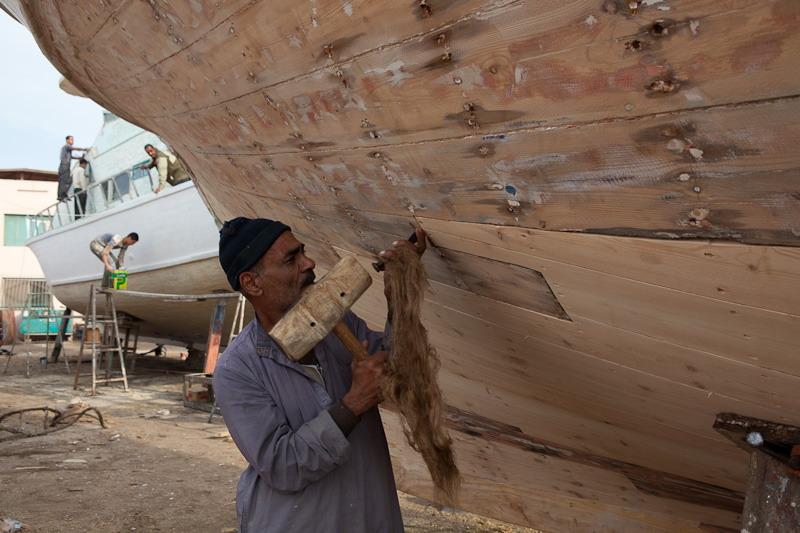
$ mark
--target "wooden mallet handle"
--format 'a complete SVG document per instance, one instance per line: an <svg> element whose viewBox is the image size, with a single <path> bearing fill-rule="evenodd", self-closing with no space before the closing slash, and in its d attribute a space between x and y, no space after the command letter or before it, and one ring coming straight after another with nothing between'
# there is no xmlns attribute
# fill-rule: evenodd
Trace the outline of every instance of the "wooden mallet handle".
<svg viewBox="0 0 800 533"><path fill-rule="evenodd" d="M369 354L359 340L358 340L344 321L340 321L335 324L332 330L343 344L351 353L357 362L359 362L369 357Z"/></svg>

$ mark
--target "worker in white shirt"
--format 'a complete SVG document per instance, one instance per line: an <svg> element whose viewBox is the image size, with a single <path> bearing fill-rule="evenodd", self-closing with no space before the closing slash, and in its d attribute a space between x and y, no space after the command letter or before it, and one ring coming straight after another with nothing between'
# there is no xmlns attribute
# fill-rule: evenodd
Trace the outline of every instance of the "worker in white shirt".
<svg viewBox="0 0 800 533"><path fill-rule="evenodd" d="M71 176L70 169L71 161L75 159L79 159L83 156L77 156L73 155L72 151L80 151L87 152L89 148L80 148L74 147L74 139L72 135L68 135L65 139L65 143L60 152L60 163L58 169L58 183L57 198L59 202L67 198L70 187Z"/></svg>
<svg viewBox="0 0 800 533"><path fill-rule="evenodd" d="M86 175L86 169L89 163L85 158L81 158L78 164L71 170L71 177L74 191L75 205L74 209L75 215L75 220L85 216L87 199L88 179Z"/></svg>

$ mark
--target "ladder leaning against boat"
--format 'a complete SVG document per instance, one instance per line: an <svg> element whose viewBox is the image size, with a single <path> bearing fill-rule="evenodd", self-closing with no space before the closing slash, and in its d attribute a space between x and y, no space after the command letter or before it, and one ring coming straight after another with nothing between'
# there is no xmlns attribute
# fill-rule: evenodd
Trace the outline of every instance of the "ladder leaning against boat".
<svg viewBox="0 0 800 533"><path fill-rule="evenodd" d="M241 293L225 292L205 294L174 294L106 289L91 285L84 329L75 372L74 389L78 389L81 376L91 376L91 395L95 395L97 384L121 381L125 391L129 391L128 378L125 360L130 354L133 358L131 363L135 364L136 348L138 341L138 331L136 331L133 350L128 344L131 331L135 329L131 323L121 323L124 319L117 313L114 295L118 294L138 298L177 302L192 302L216 300L217 304L212 314L208 340L207 357L216 361L224 318L226 300L237 297L237 304L228 342L232 341L244 325L245 301ZM81 367L87 342L90 347L92 368L90 374L81 374ZM98 314L97 303L98 295L105 295L104 315ZM105 362L105 377L98 377L98 369ZM120 370L113 370L113 360L116 355ZM126 330L124 344L122 341L121 328Z"/></svg>

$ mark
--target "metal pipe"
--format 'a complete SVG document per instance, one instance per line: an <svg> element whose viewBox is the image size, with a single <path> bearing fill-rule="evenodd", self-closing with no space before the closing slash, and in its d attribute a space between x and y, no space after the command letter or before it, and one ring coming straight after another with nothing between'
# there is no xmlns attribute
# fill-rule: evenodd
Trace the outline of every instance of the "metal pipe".
<svg viewBox="0 0 800 533"><path fill-rule="evenodd" d="M237 292L226 292L194 295L159 293L154 293L135 291L106 289L108 290L98 290L98 292L112 292L117 295L144 298L157 299L180 302L182 301L187 302L222 299L237 298L241 295Z"/></svg>

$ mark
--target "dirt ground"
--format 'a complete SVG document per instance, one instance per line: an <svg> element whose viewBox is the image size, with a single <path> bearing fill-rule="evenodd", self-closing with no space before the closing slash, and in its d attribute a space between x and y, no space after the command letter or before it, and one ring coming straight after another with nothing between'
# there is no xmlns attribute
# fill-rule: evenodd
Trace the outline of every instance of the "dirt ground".
<svg viewBox="0 0 800 533"><path fill-rule="evenodd" d="M72 390L72 374L67 374L62 360L44 367L39 361L44 345L17 346L7 374L0 374L0 415L16 409L49 406L63 411L71 401L79 400L100 410L108 426L105 430L95 421L84 419L63 430L41 436L17 438L0 429L0 531L5 517L25 523L25 532L236 532L235 487L245 461L227 435L224 422L219 415L209 424L207 413L183 407L181 395L183 375L142 371L130 379L131 390L125 394L120 384L101 388L98 396L90 397L86 389ZM449 509L440 510L426 501L399 492L407 532L529 531L478 516ZM28 429L45 421L28 417L21 421ZM16 415L2 424L14 428L21 424ZM68 343L67 350L72 363L78 347ZM0 355L0 372L7 358ZM25 351L33 353L27 366Z"/></svg>

